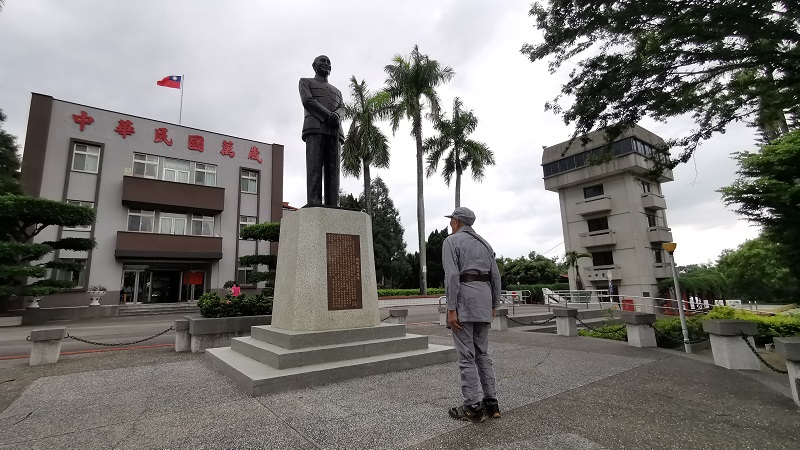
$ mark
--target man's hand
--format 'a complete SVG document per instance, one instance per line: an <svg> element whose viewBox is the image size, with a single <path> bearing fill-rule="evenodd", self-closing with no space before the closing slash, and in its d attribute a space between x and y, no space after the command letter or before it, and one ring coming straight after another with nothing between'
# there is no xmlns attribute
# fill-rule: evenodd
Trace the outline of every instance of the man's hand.
<svg viewBox="0 0 800 450"><path fill-rule="evenodd" d="M462 327L458 319L456 310L447 310L447 322L451 329L455 331L461 331Z"/></svg>
<svg viewBox="0 0 800 450"><path fill-rule="evenodd" d="M492 317L495 318L496 316L496 308L492 308Z"/></svg>
<svg viewBox="0 0 800 450"><path fill-rule="evenodd" d="M331 122L336 125L338 125L339 124L341 119L340 118L337 112L332 112L330 116L328 117L327 121Z"/></svg>

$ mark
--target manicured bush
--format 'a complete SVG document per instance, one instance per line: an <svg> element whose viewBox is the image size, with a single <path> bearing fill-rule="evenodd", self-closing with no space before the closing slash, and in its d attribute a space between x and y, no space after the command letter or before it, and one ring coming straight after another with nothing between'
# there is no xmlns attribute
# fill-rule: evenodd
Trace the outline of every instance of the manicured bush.
<svg viewBox="0 0 800 450"><path fill-rule="evenodd" d="M593 330L583 329L578 330L578 335L592 337L622 341L627 341L627 332L626 327L622 326L619 324L607 324L600 326L592 326Z"/></svg>
<svg viewBox="0 0 800 450"><path fill-rule="evenodd" d="M757 323L759 334L754 337L755 342L762 345L768 343L772 343L774 337L788 337L800 335L800 317L794 317L790 315L760 316L750 311L724 306L716 306L706 315L710 319L731 319L752 321Z"/></svg>
<svg viewBox="0 0 800 450"><path fill-rule="evenodd" d="M209 292L200 297L197 303L203 317L209 318L230 317L260 315L268 315L272 313L273 299L271 293L265 290L258 294L253 296L249 296L242 294L236 297L227 294L224 298L215 292Z"/></svg>
<svg viewBox="0 0 800 450"><path fill-rule="evenodd" d="M398 297L407 296L411 297L420 295L420 289L378 289L378 297ZM440 295L438 296L444 295L444 288L428 288L427 292L429 296Z"/></svg>
<svg viewBox="0 0 800 450"><path fill-rule="evenodd" d="M657 346L664 348L673 348L683 345L683 338L681 322L679 317L672 317L659 319L652 325L655 331ZM702 323L706 316L691 316L686 318L690 341L694 342L708 339L708 334L703 331Z"/></svg>

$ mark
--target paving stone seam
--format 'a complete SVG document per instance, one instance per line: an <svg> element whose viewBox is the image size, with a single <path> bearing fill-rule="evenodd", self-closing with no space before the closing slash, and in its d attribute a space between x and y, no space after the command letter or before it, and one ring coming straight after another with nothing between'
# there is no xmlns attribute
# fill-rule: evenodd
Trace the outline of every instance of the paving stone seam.
<svg viewBox="0 0 800 450"><path fill-rule="evenodd" d="M288 422L283 419L281 415L274 411L270 408L262 401L263 396L262 398L256 398L259 404L265 409L277 417L278 421L293 431L298 436L305 441L314 447L314 448L322 450L316 443L303 433L298 430Z"/></svg>

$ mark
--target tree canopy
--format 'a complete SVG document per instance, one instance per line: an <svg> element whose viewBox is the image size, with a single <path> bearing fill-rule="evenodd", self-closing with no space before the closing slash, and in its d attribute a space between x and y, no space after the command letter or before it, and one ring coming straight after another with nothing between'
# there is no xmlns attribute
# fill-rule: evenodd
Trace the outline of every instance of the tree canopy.
<svg viewBox="0 0 800 450"><path fill-rule="evenodd" d="M575 125L573 138L606 127L609 141L647 116L659 121L685 114L692 114L697 127L684 136L668 140L668 147L682 147L682 152L668 164L672 167L690 158L700 142L725 129L730 123L743 120L767 129L786 130L786 114L797 115L800 98L800 27L796 2L784 0L551 0L546 4L535 2L529 10L543 36L542 43L524 45L521 51L533 62L548 59L551 73L565 66L574 67L558 96L544 107L562 116L565 123Z"/></svg>
<svg viewBox="0 0 800 450"><path fill-rule="evenodd" d="M498 258L498 265L505 285L518 284L526 285L539 284L550 284L559 282L561 274L565 268L559 265L554 258L548 258L532 250L526 257L519 257L515 259L507 258Z"/></svg>
<svg viewBox="0 0 800 450"><path fill-rule="evenodd" d="M744 152L737 153L735 157L739 164L738 178L729 186L719 190L726 205L735 205L737 213L741 215L747 220L762 226L766 238L775 243L774 249L790 269L796 279L800 279L800 239L800 131L793 131L769 144L764 145L758 153Z"/></svg>
<svg viewBox="0 0 800 450"><path fill-rule="evenodd" d="M755 239L749 240L739 246L734 250L729 249L722 252L718 262L718 269L728 281L732 298L767 302L796 301L800 291L800 286L797 278L793 276L790 269L791 265L779 256L778 245L765 237L761 236Z"/></svg>

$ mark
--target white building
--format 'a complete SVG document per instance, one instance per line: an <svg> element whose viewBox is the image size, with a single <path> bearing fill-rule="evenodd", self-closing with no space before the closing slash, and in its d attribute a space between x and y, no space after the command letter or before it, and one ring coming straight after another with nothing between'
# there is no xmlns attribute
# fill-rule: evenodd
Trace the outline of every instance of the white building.
<svg viewBox="0 0 800 450"><path fill-rule="evenodd" d="M589 142L584 146L580 138L545 148L542 160L545 188L559 194L565 248L567 252L590 253L592 258L582 258L579 263L581 277L586 289L607 289L612 283L614 293L633 298L637 304L640 297L656 297L658 293L657 282L661 279L671 277L668 255L661 249L661 243L673 241L666 217L666 204L661 188L661 183L673 180L672 172L668 171L655 181L642 177L652 164L649 160L655 146L664 145L663 139L641 127L636 126L611 143L611 160L598 165L587 164L590 158L600 156L605 150L605 131L592 132L588 136ZM570 269L570 288L576 290L576 274Z"/></svg>

